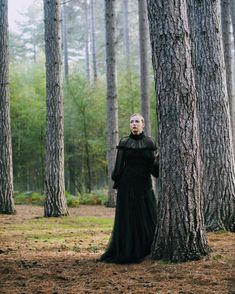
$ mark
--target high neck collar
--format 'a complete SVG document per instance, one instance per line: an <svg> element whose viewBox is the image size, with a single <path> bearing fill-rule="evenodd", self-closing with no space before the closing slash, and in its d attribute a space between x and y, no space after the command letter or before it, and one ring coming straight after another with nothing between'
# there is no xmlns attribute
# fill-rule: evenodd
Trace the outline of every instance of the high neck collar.
<svg viewBox="0 0 235 294"><path fill-rule="evenodd" d="M131 138L135 140L139 140L143 138L144 136L144 132L143 132L139 134L135 134L131 133L130 135L130 139Z"/></svg>

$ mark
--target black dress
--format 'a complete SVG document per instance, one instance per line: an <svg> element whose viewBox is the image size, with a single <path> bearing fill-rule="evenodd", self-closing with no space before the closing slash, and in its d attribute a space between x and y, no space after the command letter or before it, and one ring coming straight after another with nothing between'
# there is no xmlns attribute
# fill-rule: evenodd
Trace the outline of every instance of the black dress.
<svg viewBox="0 0 235 294"><path fill-rule="evenodd" d="M158 178L158 158L155 156L156 144L153 138L145 136L143 133L139 135L131 135L121 139L119 145L117 146L118 150L115 167L112 176L114 182L114 188L118 190L114 226L111 238L107 250L101 257L101 261L116 263L127 263L138 262L144 257L150 254L151 246L153 239L156 222L156 200L152 188L151 174Z"/></svg>

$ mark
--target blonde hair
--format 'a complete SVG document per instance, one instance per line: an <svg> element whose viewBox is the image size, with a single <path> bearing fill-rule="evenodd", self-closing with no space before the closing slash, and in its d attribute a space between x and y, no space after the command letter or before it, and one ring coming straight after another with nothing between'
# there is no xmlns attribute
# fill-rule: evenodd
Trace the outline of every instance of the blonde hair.
<svg viewBox="0 0 235 294"><path fill-rule="evenodd" d="M141 120L143 124L144 122L144 117L139 113L135 113L131 115L130 118L131 120L132 117L137 116L141 117Z"/></svg>

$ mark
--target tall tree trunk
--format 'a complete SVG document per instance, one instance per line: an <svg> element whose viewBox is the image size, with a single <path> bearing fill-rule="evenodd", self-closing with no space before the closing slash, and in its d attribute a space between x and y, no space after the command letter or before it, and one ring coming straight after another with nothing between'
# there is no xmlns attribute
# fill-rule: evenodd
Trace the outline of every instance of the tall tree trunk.
<svg viewBox="0 0 235 294"><path fill-rule="evenodd" d="M118 107L116 87L116 61L115 38L115 0L105 0L105 16L106 38L106 68L107 90L107 151L108 173L108 180L109 184L108 197L108 207L115 207L115 191L112 189L113 183L111 179L111 174L114 167L115 161L116 146L118 143Z"/></svg>
<svg viewBox="0 0 235 294"><path fill-rule="evenodd" d="M92 182L91 169L90 156L90 152L88 140L87 126L86 119L86 112L85 108L82 112L83 118L83 129L84 135L85 153L87 174L86 179L87 185L88 191L90 194L92 187Z"/></svg>
<svg viewBox="0 0 235 294"><path fill-rule="evenodd" d="M45 145L44 138L45 140L44 133L42 126L40 128L40 162L39 167L41 178L40 186L40 190L42 191L44 190L45 176L45 172L44 174L45 168L45 162L44 147Z"/></svg>
<svg viewBox="0 0 235 294"><path fill-rule="evenodd" d="M62 5L62 29L63 45L64 63L64 73L65 79L68 83L69 68L68 63L68 49L67 32L67 7L66 3Z"/></svg>
<svg viewBox="0 0 235 294"><path fill-rule="evenodd" d="M129 16L128 9L128 0L123 0L123 29L124 41L124 45L126 61L126 66L127 74L129 74L130 70L130 47L129 30L129 19L128 14Z"/></svg>
<svg viewBox="0 0 235 294"><path fill-rule="evenodd" d="M235 1L232 0L230 3L231 7L230 5L231 11L231 16L233 31L233 45L235 50Z"/></svg>
<svg viewBox="0 0 235 294"><path fill-rule="evenodd" d="M46 160L45 183L45 187L46 197L44 214L46 217L61 216L68 215L65 197L64 176L64 124L63 101L62 69L61 42L61 34L60 25L61 21L60 17L61 15L60 11L61 7L60 0L44 0L45 35L46 72L47 109L46 120L47 120L46 133Z"/></svg>
<svg viewBox="0 0 235 294"><path fill-rule="evenodd" d="M93 71L93 75L94 83L97 79L97 71L96 54L96 46L95 29L95 15L94 4L94 0L90 0L91 16L91 37L92 51L92 55Z"/></svg>
<svg viewBox="0 0 235 294"><path fill-rule="evenodd" d="M90 80L90 68L89 51L89 24L88 9L88 5L87 0L85 0L85 53L86 69L86 78L89 82Z"/></svg>
<svg viewBox="0 0 235 294"><path fill-rule="evenodd" d="M152 48L153 65L155 74L156 92L158 100L158 114L160 158L160 183L158 219L152 249L152 255L154 259L163 259L175 261L182 261L198 259L207 254L209 250L204 230L202 203L200 192L200 166L198 124L196 105L197 100L190 54L190 43L185 0L147 0L150 29L150 33Z"/></svg>
<svg viewBox="0 0 235 294"><path fill-rule="evenodd" d="M226 73L226 80L229 105L230 118L232 131L233 145L233 150L235 154L235 113L234 92L233 78L232 67L232 37L231 39L232 34L231 30L230 5L230 0L222 0L220 1L221 5L221 18L222 30L223 48L225 65Z"/></svg>
<svg viewBox="0 0 235 294"><path fill-rule="evenodd" d="M232 25L233 37L233 41L232 46L233 44L233 52L235 52L235 5L235 1L231 1L230 3L231 15ZM233 94L235 94L235 53L233 55L233 65L232 69L233 75ZM235 117L235 97L233 97L232 106L232 110L234 119L233 123L234 125ZM233 147L234 147L234 137L235 139L234 130L233 132ZM234 153L234 157L235 156L235 152L234 148L233 149ZM234 126L235 125L231 126L234 127Z"/></svg>
<svg viewBox="0 0 235 294"><path fill-rule="evenodd" d="M8 0L0 0L0 67L0 213L12 214L15 213L14 203L13 198L13 181L12 158L11 130L10 123L10 114L9 81L9 64L8 29Z"/></svg>
<svg viewBox="0 0 235 294"><path fill-rule="evenodd" d="M150 136L151 135L150 112L150 105L149 86L148 63L148 40L149 36L148 29L148 24L147 5L146 1L140 0L138 0L139 18L139 27L140 59L140 63L141 97L141 111L143 116L145 120L145 125L144 129L146 134Z"/></svg>
<svg viewBox="0 0 235 294"><path fill-rule="evenodd" d="M211 231L224 229L234 231L235 227L234 220L235 178L235 169L233 157L231 125L230 122L226 84L221 37L221 28L219 18L219 4L218 0L214 1L209 0L201 1L188 0L188 10L191 28L193 65L195 70L196 86L198 94L200 143L202 163L202 172L203 176L202 191L204 198L205 221L207 229Z"/></svg>

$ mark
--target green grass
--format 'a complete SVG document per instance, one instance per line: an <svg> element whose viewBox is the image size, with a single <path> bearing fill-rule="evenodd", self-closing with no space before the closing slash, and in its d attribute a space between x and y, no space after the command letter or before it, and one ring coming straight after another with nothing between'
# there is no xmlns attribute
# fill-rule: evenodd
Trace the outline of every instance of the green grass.
<svg viewBox="0 0 235 294"><path fill-rule="evenodd" d="M67 249L75 252L79 252L84 249L90 252L97 252L104 247L109 239L113 225L113 219L107 218L101 218L89 216L88 217L68 216L70 217L56 218L46 218L42 217L25 221L22 223L0 225L1 237L6 240L16 239L26 246L30 246L33 248L48 248L48 250L63 250Z"/></svg>
<svg viewBox="0 0 235 294"><path fill-rule="evenodd" d="M229 235L229 232L225 230L220 230L213 232L218 235Z"/></svg>

